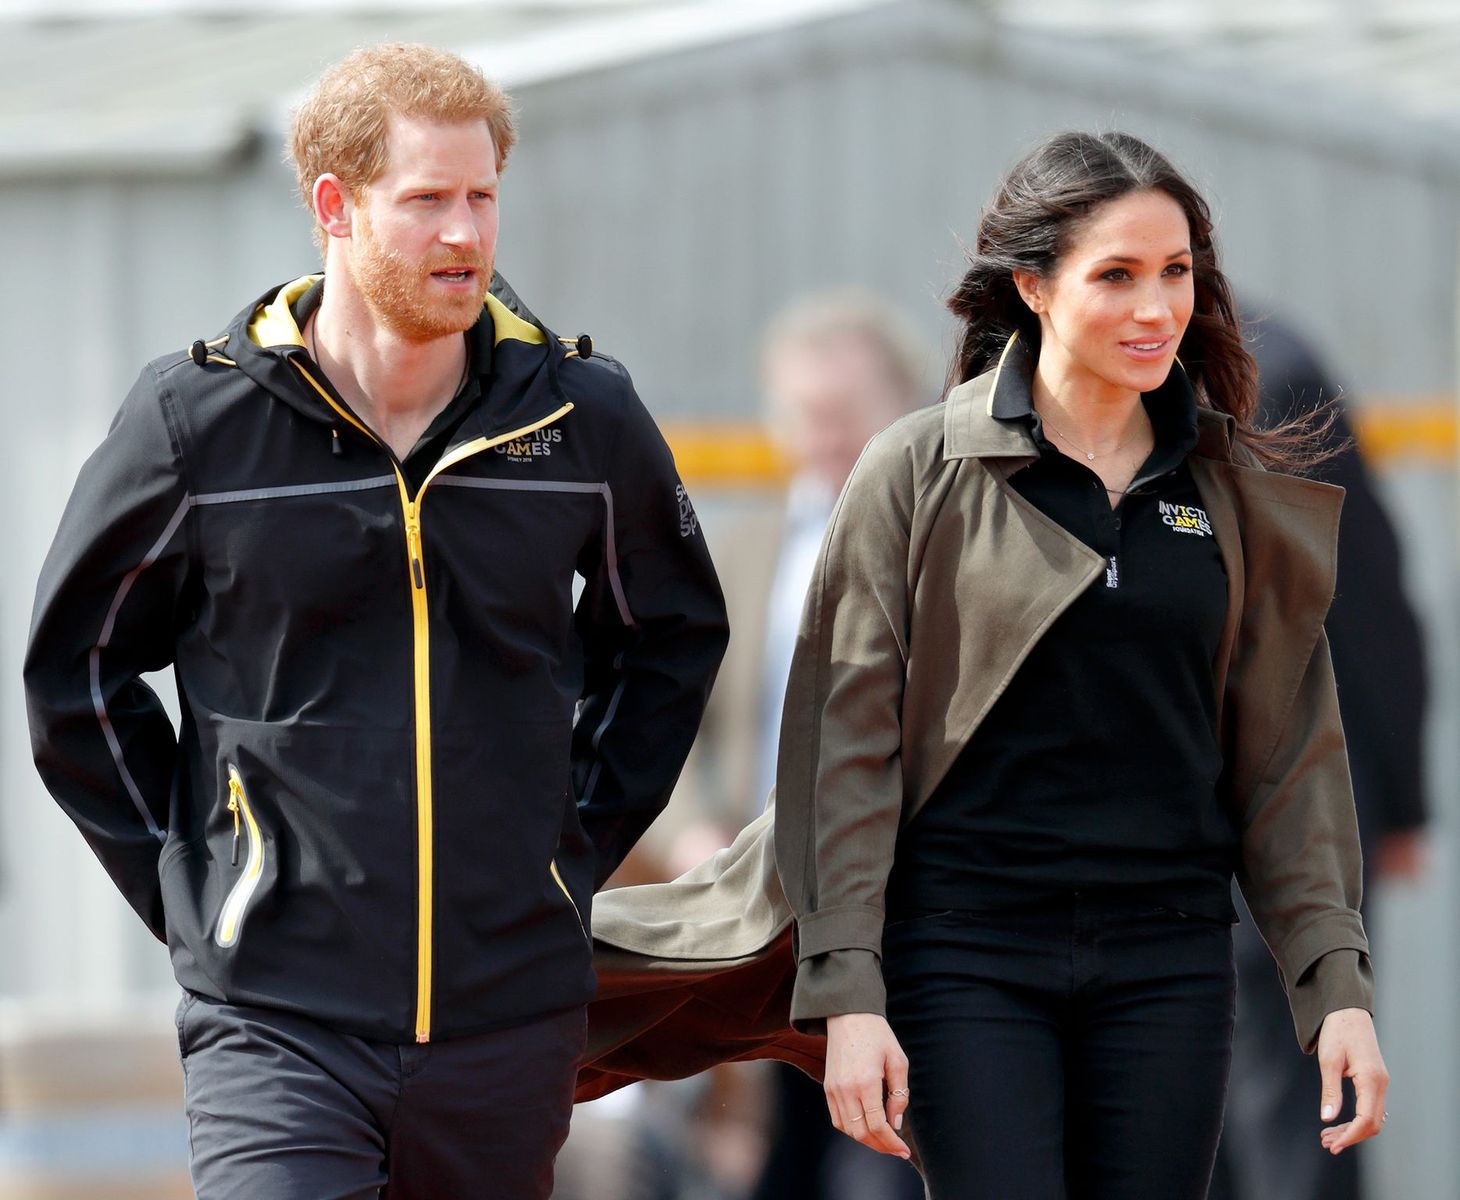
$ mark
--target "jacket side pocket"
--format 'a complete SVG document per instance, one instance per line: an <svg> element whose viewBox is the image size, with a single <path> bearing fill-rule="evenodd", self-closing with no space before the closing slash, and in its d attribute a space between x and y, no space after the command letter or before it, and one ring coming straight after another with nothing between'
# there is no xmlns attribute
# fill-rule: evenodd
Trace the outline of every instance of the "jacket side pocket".
<svg viewBox="0 0 1460 1200"><path fill-rule="evenodd" d="M241 874L230 890L220 911L214 935L215 942L222 948L232 948L240 937L247 907L260 881L264 865L264 840L248 800L238 768L228 763L229 795L227 806L233 818L234 829L230 864L238 867L241 840L246 840L247 850Z"/></svg>

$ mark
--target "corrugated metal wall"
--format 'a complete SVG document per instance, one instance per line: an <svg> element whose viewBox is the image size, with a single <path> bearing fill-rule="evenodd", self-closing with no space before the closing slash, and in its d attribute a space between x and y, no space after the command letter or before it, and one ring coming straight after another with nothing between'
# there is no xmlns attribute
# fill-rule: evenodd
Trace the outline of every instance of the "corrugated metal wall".
<svg viewBox="0 0 1460 1200"><path fill-rule="evenodd" d="M522 142L506 174L500 267L544 320L566 334L584 330L629 365L646 399L660 416L751 416L757 407L752 358L760 326L775 306L810 287L851 282L871 285L905 308L943 353L946 335L939 299L960 270L958 247L1002 168L1039 134L1063 126L1122 127L1147 136L1188 168L1213 199L1230 270L1246 294L1294 318L1313 335L1357 394L1453 392L1456 382L1456 162L1420 153L1398 123L1384 142L1349 137L1331 111L1264 110L1260 97L1223 95L1219 81L1173 64L1159 73L1033 35L996 34L970 11L910 2L754 39L522 88ZM0 848L0 994L58 1002L168 985L166 964L32 775L17 681L33 583L72 479L144 359L214 332L251 297L316 261L288 176L271 140L225 176L160 180L81 177L1 182L0 403L14 440L0 487L9 515L0 615ZM1425 1073L1425 1062L1456 1062L1457 1021L1443 1001L1457 991L1455 861L1459 763L1453 746L1460 658L1451 606L1458 590L1453 470L1389 478L1434 643L1438 693L1433 759L1441 833L1432 882L1390 909L1411 931L1390 941L1389 964L1414 983L1388 989L1391 1062L1401 1080L1383 1159L1387 1195L1442 1196L1459 1176L1449 1139L1426 1131L1420 1113L1452 1110L1456 1085Z"/></svg>
<svg viewBox="0 0 1460 1200"><path fill-rule="evenodd" d="M1366 392L1450 390L1455 380L1456 162L1424 160L1397 124L1383 145L1339 136L1328 111L1265 122L1261 98L1216 95L1221 78L1136 71L1106 49L1075 51L1030 35L986 32L972 16L914 3L805 30L799 36L752 41L564 81L524 93L524 141L506 176L502 267L552 322L589 324L635 368L643 389L675 412L746 413L755 406L747 356L769 307L812 284L854 281L880 287L935 336L944 331L939 300L959 269L958 237L972 237L978 211L1004 167L1043 133L1062 127L1122 127L1147 137L1187 168L1213 200L1231 273L1251 295L1295 315L1324 344L1343 349L1353 388Z"/></svg>

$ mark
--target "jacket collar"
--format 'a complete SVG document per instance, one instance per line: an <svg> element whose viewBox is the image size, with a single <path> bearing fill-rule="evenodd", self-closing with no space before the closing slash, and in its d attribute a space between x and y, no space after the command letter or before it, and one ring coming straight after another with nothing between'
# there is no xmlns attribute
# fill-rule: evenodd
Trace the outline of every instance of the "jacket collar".
<svg viewBox="0 0 1460 1200"><path fill-rule="evenodd" d="M978 458L1029 461L1040 457L1031 422L1023 418L1033 411L1032 390L1034 355L1028 343L1016 332L1008 340L994 368L952 389L945 402L944 459ZM1193 447L1192 454L1231 462L1234 418L1200 403L1180 362L1153 396L1172 391L1187 429L1174 431ZM1195 421L1194 435L1189 422Z"/></svg>
<svg viewBox="0 0 1460 1200"><path fill-rule="evenodd" d="M324 274L311 274L292 281L259 301L247 326L248 337L262 348L286 350L305 347L300 321L306 322L323 298L325 278ZM495 274L481 316L468 332L472 345L473 370L482 375L490 374L494 348L507 339L535 345L545 344L548 338L545 330L533 320L519 315L521 304L505 280Z"/></svg>
<svg viewBox="0 0 1460 1200"><path fill-rule="evenodd" d="M522 303L505 279L495 274L480 318L468 333L472 346L472 369L492 412L476 411L484 424L521 422L523 404L548 411L565 403L557 375L566 349ZM269 291L238 314L230 325L226 350L235 366L279 399L317 421L333 424L338 417L304 380L293 361L307 368L310 362L300 326L318 302L324 275L311 273ZM511 412L496 413L501 397Z"/></svg>

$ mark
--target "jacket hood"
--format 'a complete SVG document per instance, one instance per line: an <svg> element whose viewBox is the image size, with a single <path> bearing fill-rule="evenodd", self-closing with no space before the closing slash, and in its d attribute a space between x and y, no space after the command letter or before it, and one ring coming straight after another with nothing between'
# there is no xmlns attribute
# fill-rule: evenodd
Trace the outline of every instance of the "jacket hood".
<svg viewBox="0 0 1460 1200"><path fill-rule="evenodd" d="M294 311L300 299L325 278L316 272L272 288L237 313L221 337L193 343L190 352L196 363L211 362L234 367L276 398L313 420L332 425L339 423L340 413L311 381L317 372ZM556 368L569 351L531 312L504 278L494 273L480 318L468 333L474 340L472 369L480 378L481 392L486 395L491 377L505 367L518 383L522 375L544 373L550 400L564 403Z"/></svg>

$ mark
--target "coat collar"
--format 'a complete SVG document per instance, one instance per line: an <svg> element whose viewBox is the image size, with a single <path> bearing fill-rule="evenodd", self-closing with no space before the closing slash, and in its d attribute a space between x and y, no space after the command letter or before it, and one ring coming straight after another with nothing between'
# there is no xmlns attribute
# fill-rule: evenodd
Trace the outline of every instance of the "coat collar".
<svg viewBox="0 0 1460 1200"><path fill-rule="evenodd" d="M1009 338L994 368L954 388L945 400L944 459L993 458L1028 461L1038 457L1039 451L1028 423L1015 418L1031 411L1034 356L1028 343L1017 332ZM1235 421L1231 416L1199 403L1186 373L1179 365L1162 387L1176 389L1196 415L1195 455L1231 462Z"/></svg>

